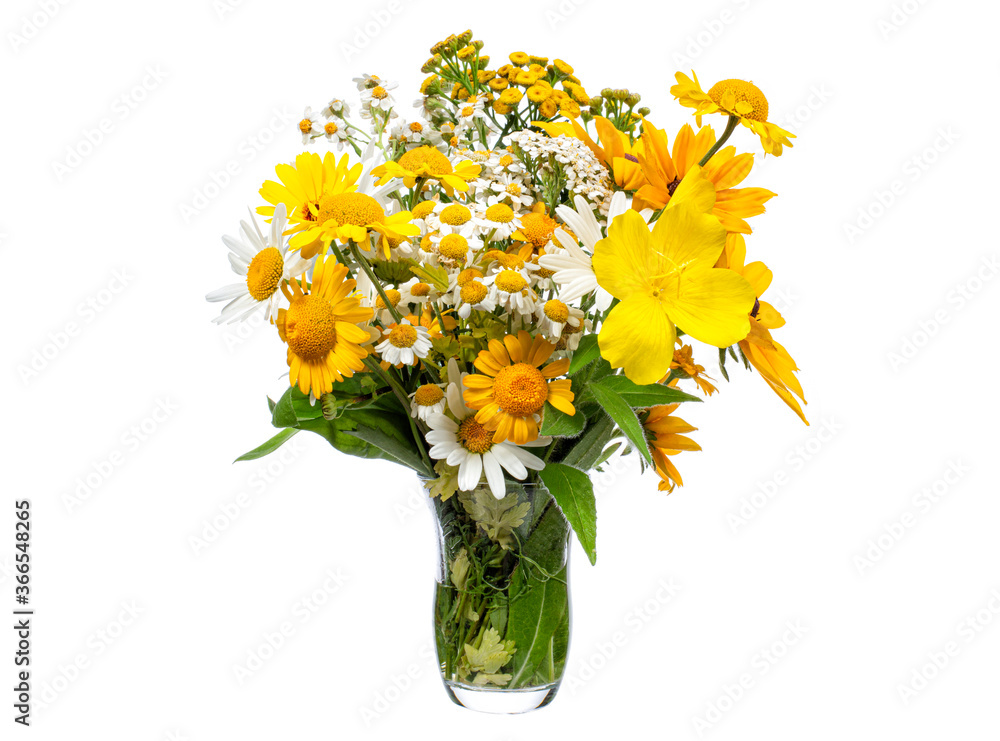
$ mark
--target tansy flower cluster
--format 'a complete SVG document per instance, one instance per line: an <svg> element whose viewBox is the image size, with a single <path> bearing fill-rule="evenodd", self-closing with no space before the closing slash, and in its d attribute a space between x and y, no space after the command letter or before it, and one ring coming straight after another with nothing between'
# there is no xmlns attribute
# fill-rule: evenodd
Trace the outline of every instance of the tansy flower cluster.
<svg viewBox="0 0 1000 741"><path fill-rule="evenodd" d="M760 86L726 78L703 91L697 77L678 73L671 94L695 114L668 128L655 122L635 91L605 87L592 97L569 62L518 50L492 60L470 30L433 44L415 102L391 78L365 73L354 79L353 101L339 98L305 111L297 129L305 150L276 165L238 236L223 237L239 281L208 294L209 301L226 302L215 322L247 321L259 313L272 327L273 341L282 344L289 390L271 406L272 423L284 430L249 457L270 453L296 429L319 433L341 452L405 464L423 477L431 494L445 498L483 486L503 500L509 481L553 481L570 468L585 472L600 468L615 450L628 450L658 474L660 490L670 491L683 482L675 460L680 453L701 450L679 408L719 393L720 378L728 380L727 358L753 370L804 422L804 397L793 358L777 338L786 332L784 318L764 297L773 275L763 261L751 260L753 224L775 193L750 181L757 147L780 156L793 135L769 121L769 105ZM728 143L741 124L754 135ZM711 127L712 113L725 118L724 132Z"/></svg>

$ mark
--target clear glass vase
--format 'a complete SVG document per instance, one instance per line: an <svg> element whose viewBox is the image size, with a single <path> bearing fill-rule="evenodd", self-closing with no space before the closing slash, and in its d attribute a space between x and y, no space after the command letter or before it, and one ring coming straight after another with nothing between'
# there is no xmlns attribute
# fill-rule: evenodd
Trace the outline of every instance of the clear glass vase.
<svg viewBox="0 0 1000 741"><path fill-rule="evenodd" d="M457 492L446 500L430 498L439 542L439 563L434 604L434 626L437 654L446 691L454 702L469 709L494 713L524 713L544 706L553 700L563 676L570 638L570 600L567 569L570 528L561 510L544 486L509 481L504 499L498 500L485 484L471 492Z"/></svg>

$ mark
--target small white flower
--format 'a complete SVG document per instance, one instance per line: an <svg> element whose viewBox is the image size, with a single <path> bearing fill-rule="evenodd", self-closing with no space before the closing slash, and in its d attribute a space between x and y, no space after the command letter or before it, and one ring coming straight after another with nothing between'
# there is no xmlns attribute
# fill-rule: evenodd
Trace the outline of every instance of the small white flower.
<svg viewBox="0 0 1000 741"><path fill-rule="evenodd" d="M409 397L411 401L411 417L418 418L423 421L427 422L431 415L444 413L446 403L446 399L442 384L424 384L416 389Z"/></svg>
<svg viewBox="0 0 1000 741"><path fill-rule="evenodd" d="M375 347L376 352L380 354L383 360L391 365L413 365L420 359L427 357L432 345L427 328L418 325L414 325L407 319L403 319L399 324L391 327L383 333L383 341Z"/></svg>
<svg viewBox="0 0 1000 741"><path fill-rule="evenodd" d="M564 330L567 326L574 330L580 327L585 315L583 311L578 308L570 306L558 299L551 299L543 303L539 300L536 315L540 332L545 338L554 343L558 342Z"/></svg>
<svg viewBox="0 0 1000 741"><path fill-rule="evenodd" d="M418 277L415 277L400 285L398 289L402 297L401 303L405 305L410 304L417 304L422 305L437 299L439 296L436 288L432 285L425 282Z"/></svg>
<svg viewBox="0 0 1000 741"><path fill-rule="evenodd" d="M338 122L337 120L331 118L326 121L323 126L323 132L327 141L336 146L337 151L341 151L345 145L348 137L348 130L346 124L342 121Z"/></svg>
<svg viewBox="0 0 1000 741"><path fill-rule="evenodd" d="M508 441L493 443L493 434L475 420L475 414L466 406L462 397L462 378L449 384L446 392L448 407L455 419L439 414L431 415L427 421L430 429L425 438L431 446L428 452L433 459L446 461L450 465L458 467L458 487L464 491L471 491L479 485L484 474L492 494L499 500L505 496L504 470L516 480L525 480L529 470L541 470L545 463L523 447L544 447L550 443L551 438L541 437L522 447Z"/></svg>
<svg viewBox="0 0 1000 741"><path fill-rule="evenodd" d="M478 234L488 237L492 235L492 240L497 241L508 239L521 228L520 217L508 205L500 203L488 206L477 202L473 218L473 223Z"/></svg>
<svg viewBox="0 0 1000 741"><path fill-rule="evenodd" d="M302 135L302 144L308 144L313 138L324 135L323 122L321 112L313 112L311 108L307 107L304 112L303 118L298 125L299 130Z"/></svg>
<svg viewBox="0 0 1000 741"><path fill-rule="evenodd" d="M344 100L333 98L322 111L323 115L329 118L338 117L344 119L350 116L350 107Z"/></svg>
<svg viewBox="0 0 1000 741"><path fill-rule="evenodd" d="M455 303L458 315L463 319L468 319L471 314L472 310L491 312L497 307L496 299L497 291L495 287L488 286L478 280L473 280L466 283L457 291L458 297Z"/></svg>

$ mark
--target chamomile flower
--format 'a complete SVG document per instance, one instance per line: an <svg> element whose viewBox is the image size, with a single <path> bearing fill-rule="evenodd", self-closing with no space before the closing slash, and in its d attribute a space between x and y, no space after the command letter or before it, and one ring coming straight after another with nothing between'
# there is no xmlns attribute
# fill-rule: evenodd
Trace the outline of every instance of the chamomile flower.
<svg viewBox="0 0 1000 741"><path fill-rule="evenodd" d="M439 257L442 263L449 265L465 265L473 254L473 247L469 245L472 237L472 229L446 233L431 238L436 244Z"/></svg>
<svg viewBox="0 0 1000 741"><path fill-rule="evenodd" d="M523 165L518 158L513 155L509 150L496 150L491 153L486 167L492 172L497 174L501 173L520 174L525 172Z"/></svg>
<svg viewBox="0 0 1000 741"><path fill-rule="evenodd" d="M559 341L565 328L569 326L572 330L580 327L585 315L583 311L575 307L570 306L558 299L551 299L543 303L539 302L536 316L540 333L547 339L555 343Z"/></svg>
<svg viewBox="0 0 1000 741"><path fill-rule="evenodd" d="M467 238L471 237L473 213L469 207L460 203L453 202L439 204L435 207L434 212L428 215L428 222L434 230L438 231L442 234L461 233Z"/></svg>
<svg viewBox="0 0 1000 741"><path fill-rule="evenodd" d="M479 206L474 214L473 221L478 233L494 241L508 239L521 228L520 219L510 206L504 203L498 203L487 207Z"/></svg>
<svg viewBox="0 0 1000 741"><path fill-rule="evenodd" d="M229 285L207 294L206 299L211 302L228 301L220 315L214 319L214 323L230 323L248 318L263 306L268 321L273 323L277 316L281 284L295 276L305 273L311 265L311 260L305 260L295 253L289 258L287 245L282 235L287 221L284 203L279 205L275 210L267 238L261 231L252 214L253 227L247 221L241 221L241 237L223 236L223 242L230 250L229 261L235 273L246 278L243 282Z"/></svg>
<svg viewBox="0 0 1000 741"><path fill-rule="evenodd" d="M397 87L398 83L378 80L378 83L370 87L366 86L360 93L363 111L372 111L376 110L387 111L394 106L395 102L389 91Z"/></svg>
<svg viewBox="0 0 1000 741"><path fill-rule="evenodd" d="M375 351L379 354L384 362L394 366L401 365L414 365L420 359L427 357L432 345L427 327L413 324L405 317L399 324L390 325L383 333L383 341L375 347Z"/></svg>
<svg viewBox="0 0 1000 741"><path fill-rule="evenodd" d="M504 268L483 280L485 285L495 287L495 300L498 305L511 312L522 315L529 315L534 313L538 302L538 296L530 285L530 280L526 271Z"/></svg>
<svg viewBox="0 0 1000 741"><path fill-rule="evenodd" d="M489 127L493 128L492 124L487 118L484 112L484 98L481 96L474 96L463 102L456 112L457 124L456 130L460 132L475 126L477 120L482 121Z"/></svg>
<svg viewBox="0 0 1000 741"><path fill-rule="evenodd" d="M304 112L303 117L298 124L298 128L302 136L302 144L309 144L315 138L324 135L323 118L321 112L313 112L311 108L307 107Z"/></svg>
<svg viewBox="0 0 1000 741"><path fill-rule="evenodd" d="M409 396L411 403L411 416L426 422L433 414L443 414L446 404L446 397L441 385L428 383L420 386Z"/></svg>
<svg viewBox="0 0 1000 741"><path fill-rule="evenodd" d="M517 480L525 480L529 470L542 470L544 462L523 447L542 447L549 444L552 438L540 437L521 446L509 441L494 442L493 433L480 423L462 398L462 382L448 384L446 395L448 408L454 419L442 414L431 415L427 422L430 428L425 438L431 447L427 453L436 460L444 460L450 465L458 467L458 487L464 491L471 491L479 485L484 474L491 491L498 500L506 495L504 471Z"/></svg>
<svg viewBox="0 0 1000 741"><path fill-rule="evenodd" d="M340 99L334 98L327 105L321 113L328 118L332 118L336 117L344 119L350 116L350 106L344 101Z"/></svg>
<svg viewBox="0 0 1000 741"><path fill-rule="evenodd" d="M492 206L499 203L509 203L513 209L519 211L524 208L530 207L534 202L532 191L520 175L509 173L504 173L489 183L489 189L493 191L495 195L490 195L487 200L488 205Z"/></svg>
<svg viewBox="0 0 1000 741"><path fill-rule="evenodd" d="M467 320L473 310L492 312L496 308L495 289L492 290L479 280L473 280L466 283L459 289L456 303L458 316Z"/></svg>
<svg viewBox="0 0 1000 741"><path fill-rule="evenodd" d="M438 293L436 288L430 284L425 282L420 277L414 277L399 286L399 291L401 295L401 301L404 305L413 304L423 305L438 298Z"/></svg>
<svg viewBox="0 0 1000 741"><path fill-rule="evenodd" d="M324 123L322 129L324 136L329 143L335 146L338 152L342 150L348 137L348 131L345 124L331 118Z"/></svg>

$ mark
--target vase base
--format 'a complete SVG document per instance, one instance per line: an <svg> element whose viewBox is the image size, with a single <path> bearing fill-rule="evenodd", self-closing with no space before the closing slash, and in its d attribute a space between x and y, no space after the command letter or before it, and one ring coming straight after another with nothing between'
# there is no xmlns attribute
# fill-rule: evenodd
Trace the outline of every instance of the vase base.
<svg viewBox="0 0 1000 741"><path fill-rule="evenodd" d="M523 689L480 688L444 681L445 687L453 702L462 707L479 712L497 714L517 714L529 712L549 704L555 696L559 686L558 682L543 686Z"/></svg>

